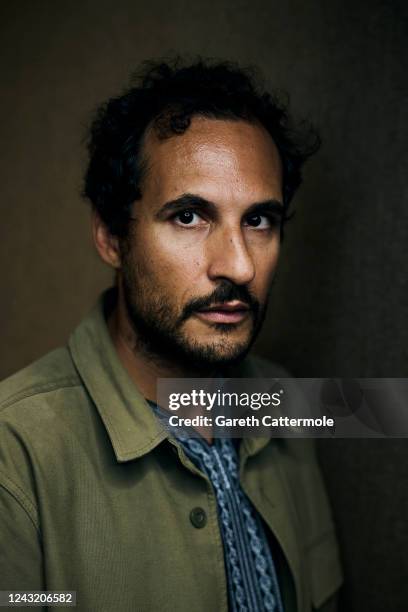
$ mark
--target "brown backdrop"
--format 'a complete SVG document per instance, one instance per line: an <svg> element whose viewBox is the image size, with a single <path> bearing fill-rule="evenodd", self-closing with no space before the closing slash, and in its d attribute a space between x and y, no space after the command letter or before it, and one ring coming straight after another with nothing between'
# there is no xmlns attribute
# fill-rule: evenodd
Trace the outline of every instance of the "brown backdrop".
<svg viewBox="0 0 408 612"><path fill-rule="evenodd" d="M257 347L260 352L284 364L292 373L304 376L407 376L407 193L406 151L407 135L407 15L404 2L380 0L253 0L185 1L29 0L2 1L0 8L1 46L1 260L3 264L1 314L0 376L6 376L62 342L112 277L98 260L91 246L87 207L79 197L85 160L83 138L90 113L100 101L118 92L141 60L177 51L232 59L260 66L271 87L290 91L293 110L319 123L325 145L319 155L307 168L305 184L296 200L297 215L288 230L278 278L266 327ZM408 543L407 442L338 441L321 443L321 456L341 537L347 581L343 610L406 610L408 605L408 562L404 553Z"/></svg>

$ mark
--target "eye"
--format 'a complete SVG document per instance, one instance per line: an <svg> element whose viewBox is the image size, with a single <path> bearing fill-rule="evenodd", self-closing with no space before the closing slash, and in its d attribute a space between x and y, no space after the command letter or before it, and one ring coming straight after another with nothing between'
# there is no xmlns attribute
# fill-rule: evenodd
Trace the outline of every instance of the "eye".
<svg viewBox="0 0 408 612"><path fill-rule="evenodd" d="M254 213L256 214L249 215L246 219L246 225L249 225L251 227L262 230L275 228L279 226L280 221L277 217L269 216L264 214L260 214Z"/></svg>
<svg viewBox="0 0 408 612"><path fill-rule="evenodd" d="M177 225L193 227L199 225L204 221L200 215L196 212L192 210L185 210L175 214L172 218L176 223Z"/></svg>

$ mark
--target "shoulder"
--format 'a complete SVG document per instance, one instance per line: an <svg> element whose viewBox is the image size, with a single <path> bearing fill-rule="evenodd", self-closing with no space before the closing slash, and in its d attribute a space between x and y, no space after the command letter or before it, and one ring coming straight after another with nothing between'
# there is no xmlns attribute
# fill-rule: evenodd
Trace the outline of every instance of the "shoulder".
<svg viewBox="0 0 408 612"><path fill-rule="evenodd" d="M35 508L35 503L38 487L35 483L44 480L46 473L51 480L57 472L56 465L67 460L72 452L78 431L77 425L79 413L89 412L89 402L85 389L75 368L68 349L63 347L55 350L0 383L0 498L5 495L12 496L29 514L34 524L38 524Z"/></svg>
<svg viewBox="0 0 408 612"><path fill-rule="evenodd" d="M76 419L78 410L84 407L87 402L84 388L74 366L68 348L62 347L51 352L27 367L14 374L0 383L0 446L3 450L0 454L0 472L23 474L22 466L27 463L29 457L44 457L45 462L49 459L58 444L63 444Z"/></svg>
<svg viewBox="0 0 408 612"><path fill-rule="evenodd" d="M38 360L4 380L0 384L0 420L7 414L30 401L44 400L48 394L59 393L62 389L80 386L80 380L73 363L69 351L65 346L52 351Z"/></svg>

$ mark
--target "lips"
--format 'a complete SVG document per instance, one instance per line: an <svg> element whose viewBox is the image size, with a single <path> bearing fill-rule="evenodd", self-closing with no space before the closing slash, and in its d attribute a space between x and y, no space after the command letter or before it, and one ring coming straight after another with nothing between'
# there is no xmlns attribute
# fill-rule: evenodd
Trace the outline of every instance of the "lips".
<svg viewBox="0 0 408 612"><path fill-rule="evenodd" d="M250 310L248 305L239 301L233 301L213 305L207 308L196 311L196 315L202 320L215 323L237 323L247 317Z"/></svg>

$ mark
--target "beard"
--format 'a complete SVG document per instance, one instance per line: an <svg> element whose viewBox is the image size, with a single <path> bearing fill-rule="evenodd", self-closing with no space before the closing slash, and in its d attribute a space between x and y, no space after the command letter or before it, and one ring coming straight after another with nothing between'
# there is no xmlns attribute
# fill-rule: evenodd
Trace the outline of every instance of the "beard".
<svg viewBox="0 0 408 612"><path fill-rule="evenodd" d="M124 257L122 261L122 282L123 294L128 317L136 337L136 347L155 363L176 364L187 369L204 372L235 365L241 361L249 351L261 328L265 317L269 295L262 306L250 292L246 286L236 284L226 279L222 280L214 291L209 295L190 300L179 313L169 298L154 285L135 263ZM238 342L232 338L238 324L218 323L209 324L208 336L213 338L204 343L189 337L183 330L186 321L197 311L215 304L238 299L248 305L251 325L247 340Z"/></svg>

